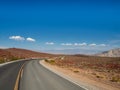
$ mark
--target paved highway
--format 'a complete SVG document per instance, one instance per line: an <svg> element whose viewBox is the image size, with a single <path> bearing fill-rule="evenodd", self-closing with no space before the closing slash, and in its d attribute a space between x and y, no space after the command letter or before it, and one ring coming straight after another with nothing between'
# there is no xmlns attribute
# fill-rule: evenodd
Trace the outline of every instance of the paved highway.
<svg viewBox="0 0 120 90"><path fill-rule="evenodd" d="M20 90L86 90L73 83L63 78L48 70L41 65L40 66L39 61L29 61L31 62L27 62L27 63L24 67L24 69L20 83Z"/></svg>
<svg viewBox="0 0 120 90"><path fill-rule="evenodd" d="M7 64L0 66L0 90L14 90L15 85L17 76L18 76L18 73L21 67L26 61L18 61L20 62L16 62Z"/></svg>
<svg viewBox="0 0 120 90"><path fill-rule="evenodd" d="M20 69L25 62L27 63L24 66L19 85L19 90L86 90L73 83L61 77L45 68L41 65L39 64L39 60L32 60L27 62L26 61L22 61L10 63L2 66L0 66L0 90L14 90L15 85L18 74L20 70Z"/></svg>

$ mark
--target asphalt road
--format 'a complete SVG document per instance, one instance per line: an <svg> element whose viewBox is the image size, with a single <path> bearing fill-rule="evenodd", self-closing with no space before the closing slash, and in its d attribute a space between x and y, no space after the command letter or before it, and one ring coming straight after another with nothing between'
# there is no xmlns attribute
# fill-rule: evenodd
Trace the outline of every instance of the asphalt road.
<svg viewBox="0 0 120 90"><path fill-rule="evenodd" d="M45 68L41 65L40 66L39 61L35 61L37 60L33 61L30 61L25 64L24 69L20 83L20 86L19 90L86 90L73 83L65 79L50 71ZM4 90L3 88L2 90ZM9 88L8 90L10 90Z"/></svg>
<svg viewBox="0 0 120 90"><path fill-rule="evenodd" d="M24 65L22 77L21 77L19 86L19 90L86 90L73 83L61 77L45 68L41 65L39 64L39 60L32 60L34 61L29 61ZM21 67L22 67L22 65L27 61L18 61L20 62L15 62L7 64L0 66L0 90L14 90L15 85L17 77Z"/></svg>
<svg viewBox="0 0 120 90"><path fill-rule="evenodd" d="M0 66L0 90L14 90L14 88L17 76L18 76L18 73L21 67L26 61L21 61L17 62L11 63L4 65Z"/></svg>

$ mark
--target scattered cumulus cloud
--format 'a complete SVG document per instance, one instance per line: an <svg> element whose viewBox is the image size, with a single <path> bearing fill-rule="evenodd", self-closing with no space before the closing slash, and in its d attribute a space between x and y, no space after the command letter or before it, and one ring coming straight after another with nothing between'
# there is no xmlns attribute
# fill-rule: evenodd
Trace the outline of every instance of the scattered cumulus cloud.
<svg viewBox="0 0 120 90"><path fill-rule="evenodd" d="M104 44L101 44L98 46L103 46L104 47L108 45Z"/></svg>
<svg viewBox="0 0 120 90"><path fill-rule="evenodd" d="M98 44L92 43L94 44L89 44L89 46L94 47L95 46L106 47L108 45L104 44Z"/></svg>
<svg viewBox="0 0 120 90"><path fill-rule="evenodd" d="M37 41L34 39L29 37L25 39L28 41L33 42Z"/></svg>
<svg viewBox="0 0 120 90"><path fill-rule="evenodd" d="M87 43L74 43L74 46L87 46Z"/></svg>
<svg viewBox="0 0 120 90"><path fill-rule="evenodd" d="M25 38L21 36L10 36L9 39L18 41L22 41L27 40L25 41L35 42L36 40L32 38L28 37L29 38Z"/></svg>
<svg viewBox="0 0 120 90"><path fill-rule="evenodd" d="M79 43L74 43L75 46L79 46Z"/></svg>
<svg viewBox="0 0 120 90"><path fill-rule="evenodd" d="M87 47L105 47L109 45L103 44L98 44L94 43L88 44L85 42L81 43L61 43L62 46L70 46L83 47L84 45L85 49ZM35 42L36 40L30 37L26 38L23 37L18 35L19 36L10 36L9 39L19 41L24 41L25 40L31 42ZM49 45L54 45L56 43L52 42L47 42L44 44ZM119 40L115 41L112 43L116 42L119 42Z"/></svg>
<svg viewBox="0 0 120 90"><path fill-rule="evenodd" d="M47 42L44 44L49 45L54 45L56 43L52 42Z"/></svg>
<svg viewBox="0 0 120 90"><path fill-rule="evenodd" d="M87 43L81 43L78 45L83 46L87 46Z"/></svg>
<svg viewBox="0 0 120 90"><path fill-rule="evenodd" d="M88 44L84 42L82 43L63 43L60 45L65 46L74 46L79 47L77 46L84 47L82 46L91 47L99 46L104 47L108 45L104 44L98 44L94 43Z"/></svg>
<svg viewBox="0 0 120 90"><path fill-rule="evenodd" d="M25 38L21 36L10 36L9 39L18 41L22 41L26 39Z"/></svg>
<svg viewBox="0 0 120 90"><path fill-rule="evenodd" d="M60 45L65 46L72 46L74 44L70 43L63 43Z"/></svg>
<svg viewBox="0 0 120 90"><path fill-rule="evenodd" d="M93 47L98 45L94 43L88 45L91 46Z"/></svg>

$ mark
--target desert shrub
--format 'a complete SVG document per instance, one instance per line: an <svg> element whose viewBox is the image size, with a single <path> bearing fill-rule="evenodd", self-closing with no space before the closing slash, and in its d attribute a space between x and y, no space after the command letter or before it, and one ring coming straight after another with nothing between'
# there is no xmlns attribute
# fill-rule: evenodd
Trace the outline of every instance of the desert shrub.
<svg viewBox="0 0 120 90"><path fill-rule="evenodd" d="M49 63L53 64L54 62L55 64L55 60L50 60Z"/></svg>
<svg viewBox="0 0 120 90"><path fill-rule="evenodd" d="M4 63L5 61L2 59L0 59L0 63Z"/></svg>
<svg viewBox="0 0 120 90"><path fill-rule="evenodd" d="M104 78L102 76L96 75L97 78Z"/></svg>
<svg viewBox="0 0 120 90"><path fill-rule="evenodd" d="M49 62L48 59L45 59L45 62Z"/></svg>
<svg viewBox="0 0 120 90"><path fill-rule="evenodd" d="M77 70L72 71L75 73L79 73L79 71Z"/></svg>
<svg viewBox="0 0 120 90"><path fill-rule="evenodd" d="M110 81L113 82L120 82L120 77L119 76L115 76L113 77L112 77Z"/></svg>
<svg viewBox="0 0 120 90"><path fill-rule="evenodd" d="M17 57L13 57L12 56L11 61L16 61L14 60L22 59Z"/></svg>
<svg viewBox="0 0 120 90"><path fill-rule="evenodd" d="M50 59L52 60L45 59L45 62L52 64L56 63L55 62L55 60Z"/></svg>

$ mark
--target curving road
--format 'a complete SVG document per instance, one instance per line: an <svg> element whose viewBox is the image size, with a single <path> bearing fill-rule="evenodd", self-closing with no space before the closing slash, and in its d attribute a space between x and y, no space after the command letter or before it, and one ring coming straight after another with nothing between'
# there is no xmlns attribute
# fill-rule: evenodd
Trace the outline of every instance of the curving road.
<svg viewBox="0 0 120 90"><path fill-rule="evenodd" d="M4 64L0 65L0 90L14 90L15 85L17 76L18 76L18 73L21 67L26 61L20 61L18 62L11 63L7 64Z"/></svg>
<svg viewBox="0 0 120 90"><path fill-rule="evenodd" d="M32 60L28 61L27 59L27 62L24 66L22 75L20 81L19 86L19 90L86 90L73 83L61 77L45 68L41 65L39 64L39 60ZM15 62L0 66L0 90L14 90L15 85L17 77L21 67L22 67L22 66L26 61L17 61L19 62Z"/></svg>
<svg viewBox="0 0 120 90"><path fill-rule="evenodd" d="M70 82L67 80L63 78L48 70L41 65L40 66L39 61L31 61L27 63L24 67L24 69L20 83L20 90L86 90L82 88L77 85L73 84L75 83Z"/></svg>

